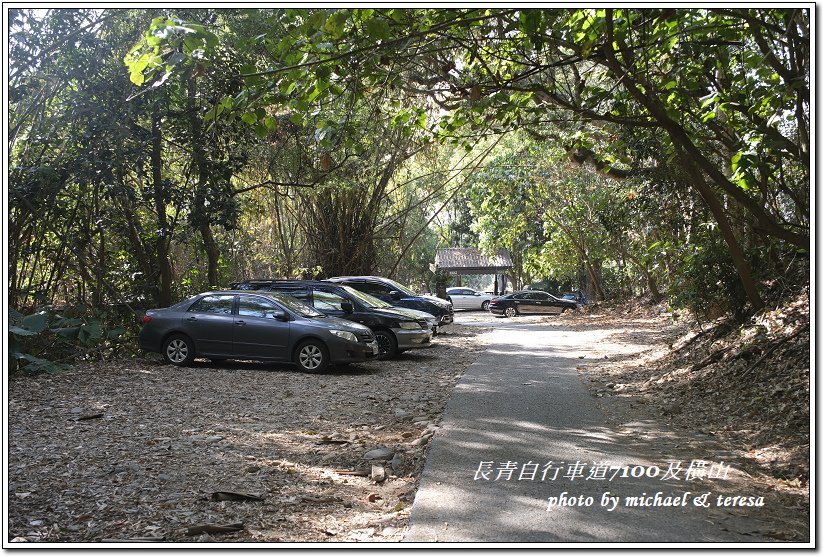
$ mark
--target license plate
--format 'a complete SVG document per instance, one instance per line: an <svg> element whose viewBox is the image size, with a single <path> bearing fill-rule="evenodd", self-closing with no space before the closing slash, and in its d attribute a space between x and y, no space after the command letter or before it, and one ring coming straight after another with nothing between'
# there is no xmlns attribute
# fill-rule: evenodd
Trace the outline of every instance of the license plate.
<svg viewBox="0 0 824 557"><path fill-rule="evenodd" d="M375 355L379 354L379 349L378 345L376 341L374 341L368 344L372 351L372 354Z"/></svg>

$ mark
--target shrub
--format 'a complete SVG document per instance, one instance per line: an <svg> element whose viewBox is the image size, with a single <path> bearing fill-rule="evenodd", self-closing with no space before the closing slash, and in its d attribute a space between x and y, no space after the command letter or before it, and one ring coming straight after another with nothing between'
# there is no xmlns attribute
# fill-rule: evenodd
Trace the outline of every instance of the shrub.
<svg viewBox="0 0 824 557"><path fill-rule="evenodd" d="M122 318L112 313L93 311L85 307L66 307L58 311L50 307L37 308L30 315L24 315L9 307L9 361L12 372L24 371L32 373L61 371L66 368L66 363L80 359L103 358L113 355L128 337L126 327L120 322Z"/></svg>

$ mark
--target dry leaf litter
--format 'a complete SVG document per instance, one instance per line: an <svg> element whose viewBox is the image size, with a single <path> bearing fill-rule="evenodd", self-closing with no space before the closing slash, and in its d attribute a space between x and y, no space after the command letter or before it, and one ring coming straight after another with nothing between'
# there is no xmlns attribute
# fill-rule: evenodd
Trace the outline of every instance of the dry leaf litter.
<svg viewBox="0 0 824 557"><path fill-rule="evenodd" d="M150 541L284 541L400 541L404 531L429 441L436 431L451 390L482 349L476 338L484 329L454 325L437 337L431 349L410 351L395 360L338 367L320 375L299 373L294 367L250 362L224 362L217 364L199 360L190 368L174 368L151 358L78 366L66 373L16 378L9 383L9 532L12 540L53 542Z"/></svg>

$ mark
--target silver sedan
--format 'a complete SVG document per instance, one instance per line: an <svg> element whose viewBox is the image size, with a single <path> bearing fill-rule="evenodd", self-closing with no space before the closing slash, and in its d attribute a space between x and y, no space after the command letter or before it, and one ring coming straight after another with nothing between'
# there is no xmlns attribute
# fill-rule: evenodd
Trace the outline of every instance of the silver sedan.
<svg viewBox="0 0 824 557"><path fill-rule="evenodd" d="M480 310L487 311L489 306L489 301L495 297L491 294L477 291L471 288L461 287L447 288L448 299L452 302L454 309L461 309Z"/></svg>

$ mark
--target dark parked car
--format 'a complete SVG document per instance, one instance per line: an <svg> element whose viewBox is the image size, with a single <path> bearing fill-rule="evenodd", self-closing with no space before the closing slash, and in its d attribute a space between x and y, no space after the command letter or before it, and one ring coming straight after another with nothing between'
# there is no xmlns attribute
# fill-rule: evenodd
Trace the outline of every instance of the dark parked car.
<svg viewBox="0 0 824 557"><path fill-rule="evenodd" d="M439 327L452 323L454 318L454 312L452 304L446 300L432 296L419 295L411 291L395 281L384 277L368 276L348 276L346 277L336 277L325 280L332 283L344 284L353 288L359 290L393 305L425 312L431 314L437 318Z"/></svg>
<svg viewBox="0 0 824 557"><path fill-rule="evenodd" d="M490 301L489 309L491 313L511 317L522 314L559 314L565 311L577 308L576 301L560 299L546 292L534 290L515 291L510 294L496 298Z"/></svg>
<svg viewBox="0 0 824 557"><path fill-rule="evenodd" d="M371 301L369 296L344 285L320 281L304 280L253 280L231 284L232 288L238 290L259 290L272 291L291 296L327 315L337 317L362 324L371 329L379 346L379 358L384 359L390 358L405 350L431 346L432 333L426 319L407 313L404 309L388 307L378 300Z"/></svg>
<svg viewBox="0 0 824 557"><path fill-rule="evenodd" d="M248 359L268 361L292 361L304 372L323 372L330 363L353 363L376 358L380 349L370 329L363 325L325 315L291 297L274 293L241 291L220 291L201 293L168 308L153 309L146 312L139 338L140 348L152 352L159 352L168 363L180 366L190 364L195 357L205 357L213 360L236 359Z"/></svg>

